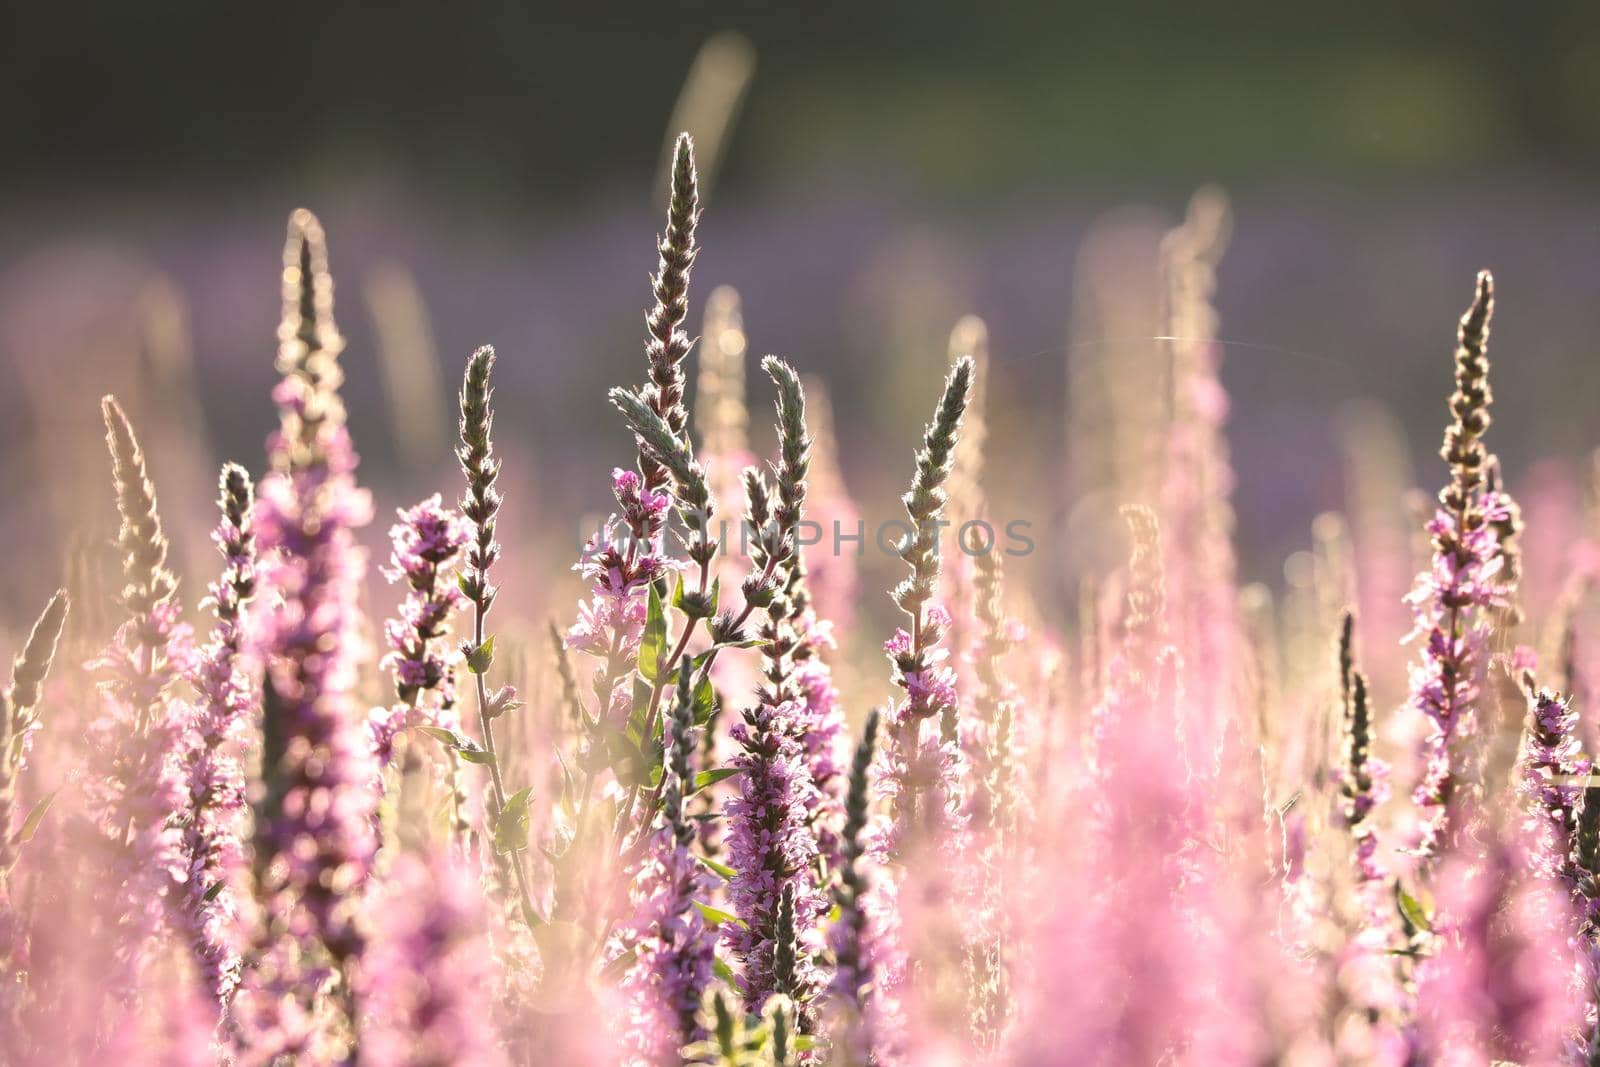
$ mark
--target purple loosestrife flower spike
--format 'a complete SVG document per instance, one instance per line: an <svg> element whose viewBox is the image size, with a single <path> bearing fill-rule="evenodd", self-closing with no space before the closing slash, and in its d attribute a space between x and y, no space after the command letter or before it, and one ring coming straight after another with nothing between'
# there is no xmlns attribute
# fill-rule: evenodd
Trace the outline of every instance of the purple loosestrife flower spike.
<svg viewBox="0 0 1600 1067"><path fill-rule="evenodd" d="M493 423L491 373L495 360L494 348L486 345L476 350L468 361L459 398L460 411L459 432L461 442L455 451L467 482L467 491L460 504L462 514L474 525L474 542L468 551L467 563L462 576L461 587L467 598L486 612L492 606L497 590L488 580L488 570L499 557L500 547L494 539L495 521L503 499L494 485L502 464L493 454L491 435Z"/></svg>
<svg viewBox="0 0 1600 1067"><path fill-rule="evenodd" d="M838 834L843 816L840 775L847 759L848 745L844 717L832 675L820 652L834 644L828 624L819 619L811 606L801 534L805 503L808 494L812 440L807 426L806 399L801 379L787 362L769 355L760 364L777 387L779 461L772 466L776 485L776 504L765 498L760 507L770 507L770 536L754 545L758 568L777 555L782 567L762 631L769 687L778 700L796 699L800 731L815 790L809 824L830 869L838 863ZM765 529L769 523L751 513L752 524Z"/></svg>
<svg viewBox="0 0 1600 1067"><path fill-rule="evenodd" d="M782 361L769 356L762 365L778 387L780 458L773 466L777 494L757 470L745 471L750 524L758 530L753 556L757 569L743 587L747 604L765 606L766 616L761 629L766 680L756 705L730 733L743 750L734 763L743 770L738 796L728 803L730 857L737 874L730 884L730 897L745 926L729 933L730 945L744 967L739 982L747 1010L758 1013L775 993L803 1005L820 986L814 959L819 943L817 924L827 906L816 880L820 857L816 817L825 800L811 775L812 759L805 740L811 717L796 681L792 653L798 643L789 601L780 594L782 569L797 549L797 530L803 510L809 441L804 422L804 399L798 376ZM803 1010L797 1024L808 1033L814 1020Z"/></svg>
<svg viewBox="0 0 1600 1067"><path fill-rule="evenodd" d="M1584 781L1592 769L1592 762L1583 753L1578 731L1579 715L1557 692L1538 687L1531 673L1523 673L1522 684L1528 700L1529 720L1523 736L1518 787L1526 812L1526 847L1533 872L1543 877L1563 879L1576 890L1580 807L1584 805Z"/></svg>
<svg viewBox="0 0 1600 1067"><path fill-rule="evenodd" d="M42 697L42 687L49 673L68 612L69 598L62 589L54 595L35 623L20 655L14 660L9 689L0 692L0 760L0 901L4 900L3 883L5 876L15 864L20 843L14 836L13 819L18 779L25 766L32 733L38 723L37 708Z"/></svg>
<svg viewBox="0 0 1600 1067"><path fill-rule="evenodd" d="M241 657L245 609L256 589L256 561L253 523L254 489L247 471L232 462L223 467L219 481L221 519L212 537L224 559L224 569L209 590L216 622L209 642L201 651L195 682L200 698L182 756L189 806L182 841L187 868L183 905L192 918L191 945L200 977L213 998L226 1004L238 981L240 945L236 880L242 857L245 775L241 760L255 708L254 688Z"/></svg>
<svg viewBox="0 0 1600 1067"><path fill-rule="evenodd" d="M472 534L456 513L444 507L437 493L411 508L398 511L399 522L390 529L392 548L389 566L381 571L390 582L404 583L406 591L397 615L385 623L386 654L380 664L392 673L397 703L373 722L379 761L387 766L392 758L395 735L404 728L428 725L457 731L461 723L456 708L455 673L459 658L448 642L452 618L466 598L456 582L456 564Z"/></svg>
<svg viewBox="0 0 1600 1067"><path fill-rule="evenodd" d="M729 861L737 873L728 886L730 900L743 925L725 924L727 944L742 965L738 984L748 1011L758 1012L772 994L782 994L803 1003L819 985L812 958L816 925L828 905L814 882L818 851L808 816L815 792L797 729L798 707L794 701L777 704L762 702L747 710L729 732L741 750L732 763L741 770L738 793L726 803ZM804 947L782 985L777 971L779 938L778 913L784 891L792 885L795 934Z"/></svg>
<svg viewBox="0 0 1600 1067"><path fill-rule="evenodd" d="M167 546L143 454L129 422L114 398L102 399L121 526L118 537L126 583L121 598L128 615L107 649L93 665L102 671L101 714L89 725L90 771L83 777L88 809L106 854L101 869L106 881L107 906L121 968L106 983L116 997L132 996L156 936L168 922L182 928L189 920L175 905L185 870L176 823L184 802L175 758L186 725L187 709L172 697L171 688L188 666L191 654L187 629L179 625L176 580L166 568Z"/></svg>
<svg viewBox="0 0 1600 1067"><path fill-rule="evenodd" d="M1227 195L1215 186L1199 189L1191 199L1183 223L1168 233L1160 245L1165 294L1165 342L1170 353L1170 416L1165 436L1160 510L1165 536L1169 618L1175 641L1189 662L1206 668L1185 672L1185 733L1192 767L1212 764L1214 747L1229 743L1222 734L1237 727L1227 722L1240 665L1233 537L1235 522L1231 499L1235 480L1225 436L1229 402L1218 375L1222 346L1216 342L1218 317L1214 302L1218 269L1233 227Z"/></svg>
<svg viewBox="0 0 1600 1067"><path fill-rule="evenodd" d="M777 387L778 395L776 402L780 451L779 460L773 467L779 498L773 514L778 530L792 538L801 519L806 493L806 480L812 443L806 427L806 411L804 391L799 376L789 364L776 356L767 355L760 365Z"/></svg>
<svg viewBox="0 0 1600 1067"><path fill-rule="evenodd" d="M278 332L279 347L275 367L283 378L273 394L280 408L281 432L274 444L274 460L293 470L327 463L329 443L338 443L339 431L329 435L325 428L341 429L346 418L339 390L344 375L337 359L345 344L333 316L333 286L324 231L316 216L304 208L291 213L283 261L282 286L283 309Z"/></svg>
<svg viewBox="0 0 1600 1067"><path fill-rule="evenodd" d="M871 709L852 760L845 806L845 822L841 836L841 857L837 893L840 916L829 935L836 965L830 989L849 1009L859 1014L872 981L867 940L866 916L862 899L868 888L866 865L869 860L867 834L870 777L880 721L879 710Z"/></svg>
<svg viewBox="0 0 1600 1067"><path fill-rule="evenodd" d="M694 236L699 217L699 200L692 139L681 133L675 147L666 230L658 239L659 263L651 282L654 303L647 315L646 355L649 381L639 394L650 409L661 419L671 436L686 442L687 414L683 404L686 380L682 365L693 343L681 328L688 311L687 294L691 273L698 251ZM639 467L646 491L657 492L666 485L667 475L659 453L641 444ZM663 524L658 520L651 527L652 536L660 532Z"/></svg>
<svg viewBox="0 0 1600 1067"><path fill-rule="evenodd" d="M1388 798L1388 764L1371 752L1372 736L1371 711L1367 677L1354 666L1354 616L1347 611L1343 616L1339 646L1339 659L1343 700L1344 764L1339 775L1342 815L1355 843L1357 875L1364 884L1381 882L1387 874L1377 854L1378 840L1369 816Z"/></svg>
<svg viewBox="0 0 1600 1067"><path fill-rule="evenodd" d="M1008 896L1013 888L1021 791L1018 787L1018 761L1014 748L1017 690L1002 673L1002 659L1020 638L1021 626L1005 616L1002 600L1000 555L993 544L984 550L979 538L968 555L972 562L973 618L977 625L970 662L978 685L972 703L975 714L962 718L960 738L963 751L972 765L967 815L976 840L984 880L977 903L969 909L964 949L970 990L968 999L973 1037L981 1049L997 1048L1011 1011L1010 968L1013 935Z"/></svg>
<svg viewBox="0 0 1600 1067"><path fill-rule="evenodd" d="M69 609L69 599L66 590L58 590L36 620L22 651L14 660L9 691L14 713L28 712L37 707L42 697L42 688L51 668Z"/></svg>
<svg viewBox="0 0 1600 1067"><path fill-rule="evenodd" d="M946 496L943 486L949 475L962 419L971 390L974 363L970 357L964 357L955 364L947 378L935 417L925 431L923 447L916 455L916 469L911 488L902 498L914 532L901 544L900 555L912 572L891 594L896 604L916 621L923 607L933 595L939 571L937 522L942 516Z"/></svg>
<svg viewBox="0 0 1600 1067"><path fill-rule="evenodd" d="M1433 543L1432 567L1420 575L1408 599L1416 619L1411 639L1421 642L1417 661L1412 665L1409 703L1426 717L1426 730L1421 753L1422 771L1412 795L1422 815L1417 850L1427 863L1435 855L1446 832L1452 793L1469 768L1485 649L1494 610L1506 603L1509 591L1497 525L1509 513L1505 497L1483 485L1489 458L1481 439L1489 425L1491 394L1485 353L1493 304L1492 278L1481 271L1473 304L1461 319L1455 356L1455 389L1449 404L1453 418L1446 430L1441 455L1449 465L1451 480L1439 494L1440 507L1427 527Z"/></svg>
<svg viewBox="0 0 1600 1067"><path fill-rule="evenodd" d="M804 394L798 376L788 364L770 355L761 363L778 388L780 459L771 468L776 491L775 500L767 479L753 468L745 472L750 524L757 531L751 554L757 577L770 573L782 579L758 589L753 585L745 590L746 598L766 599L765 616L760 632L767 685L763 699L774 704L798 699L800 692L795 676L793 654L799 643L794 605L785 594L788 575L798 553L798 527L802 517L806 490L805 481L810 443L805 426Z"/></svg>
<svg viewBox="0 0 1600 1067"><path fill-rule="evenodd" d="M492 640L486 632L486 618L499 591L489 581L489 569L500 556L500 546L495 539L496 520L502 501L495 485L502 464L494 457L491 435L493 423L491 373L496 356L493 347L484 346L472 353L465 371L460 400L458 460L468 485L460 509L473 526L474 539L469 546L460 588L473 607L473 636L462 646L474 675L482 743L486 752L492 790L490 817L495 818L505 809L507 795L498 758L493 726L497 707L487 687L486 674L492 660ZM530 928L541 921L534 909L524 866L523 849L512 849L507 861L516 882L517 900L523 920Z"/></svg>
<svg viewBox="0 0 1600 1067"><path fill-rule="evenodd" d="M371 498L355 484L356 455L344 419L337 354L344 345L332 318L332 283L321 225L308 211L291 215L284 259L284 309L277 363L283 378L274 391L280 428L269 440L270 474L260 483L255 517L263 588L274 601L274 610L262 613L261 653L264 659L262 798L256 810L253 864L260 912L244 985L248 994L238 1011L245 1062L270 1062L275 1055L312 1060L329 1052L315 1040L319 1028L308 1021L330 1012L343 1012L345 1021L320 1028L323 1034L353 1025L354 1006L348 966L360 958L367 940L361 901L376 849L376 767L365 713L355 697L360 666L367 653L359 604L367 560L354 531L371 520ZM324 989L328 969L343 973L332 997Z"/></svg>
<svg viewBox="0 0 1600 1067"><path fill-rule="evenodd" d="M1013 790L1015 767L1011 750L1017 692L1001 671L1003 658L1020 638L1020 627L1005 616L1001 590L1002 566L999 553L992 544L987 551L971 552L974 569L974 614L978 632L971 665L979 687L973 698L974 715L966 720L962 745L974 767L971 809L979 826L992 826L1001 838L1008 834L1016 814L1018 798Z"/></svg>
<svg viewBox="0 0 1600 1067"><path fill-rule="evenodd" d="M689 671L681 671L677 694L667 722L668 732L660 818L652 833L634 891L635 913L629 934L635 958L622 982L630 1013L628 1036L634 1055L653 1067L677 1067L680 1049L707 1036L698 1018L701 1002L712 985L715 936L694 904L713 893L712 882L691 851L696 831L684 814L684 800L693 787L692 765L694 705Z"/></svg>
<svg viewBox="0 0 1600 1067"><path fill-rule="evenodd" d="M905 836L919 827L935 830L952 819L959 804L960 752L955 740L957 707L956 676L939 641L953 620L943 607L929 604L937 585L940 569L938 534L946 498L944 484L950 472L962 418L971 391L974 363L965 356L952 367L932 423L927 426L910 490L902 498L913 529L901 544L900 555L912 572L890 594L895 603L910 617L910 630L899 629L883 647L892 664L894 682L906 693L906 701L891 712L886 749L897 836L896 851L905 845ZM923 722L934 717L942 720L938 734L924 738ZM939 795L924 802L930 789Z"/></svg>
<svg viewBox="0 0 1600 1067"><path fill-rule="evenodd" d="M131 617L147 615L155 605L169 599L176 592L177 580L166 568L168 545L158 512L154 488L147 475L144 456L130 423L113 396L102 398L102 412L107 428L107 440L112 458L118 510L121 520L117 544L123 563L125 585L121 602Z"/></svg>
<svg viewBox="0 0 1600 1067"><path fill-rule="evenodd" d="M1127 731L1144 729L1144 725L1126 721L1155 705L1164 633L1165 590L1158 519L1153 511L1142 504L1121 507L1120 514L1128 524L1133 544L1127 571L1127 590L1120 651L1106 666L1103 692L1091 712L1088 743L1088 772L1093 784L1091 805L1096 821L1108 832L1121 808L1113 794L1114 784L1131 771L1119 764L1129 741Z"/></svg>

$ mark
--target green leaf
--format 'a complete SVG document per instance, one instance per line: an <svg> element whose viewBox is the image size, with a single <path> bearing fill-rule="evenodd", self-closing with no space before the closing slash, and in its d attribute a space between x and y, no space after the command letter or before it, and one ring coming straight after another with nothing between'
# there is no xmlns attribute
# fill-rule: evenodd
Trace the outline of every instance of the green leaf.
<svg viewBox="0 0 1600 1067"><path fill-rule="evenodd" d="M612 772L623 786L630 787L644 784L647 776L647 762L644 754L628 734L617 730L610 730L603 737Z"/></svg>
<svg viewBox="0 0 1600 1067"><path fill-rule="evenodd" d="M667 624L660 597L653 582L649 587L646 622L639 650L638 671L641 676L653 683L656 679L666 652L667 638Z"/></svg>
<svg viewBox="0 0 1600 1067"><path fill-rule="evenodd" d="M697 682L693 695L693 721L696 726L702 726L709 721L715 711L716 697L714 688L709 677L703 677Z"/></svg>
<svg viewBox="0 0 1600 1067"><path fill-rule="evenodd" d="M1402 916L1414 929L1432 933L1431 921L1426 907L1397 883L1395 888L1397 904Z"/></svg>
<svg viewBox="0 0 1600 1067"><path fill-rule="evenodd" d="M25 843L31 840L35 834L45 815L60 789L52 791L41 798L33 806L24 820L18 832L16 839L18 843Z"/></svg>
<svg viewBox="0 0 1600 1067"><path fill-rule="evenodd" d="M425 734L434 738L447 748L456 749L467 747L472 743L469 739L453 730L447 728L432 726L421 726L417 728Z"/></svg>
<svg viewBox="0 0 1600 1067"><path fill-rule="evenodd" d="M737 872L731 867L701 856L695 856L696 860L704 867L726 880L730 880L736 877Z"/></svg>
<svg viewBox="0 0 1600 1067"><path fill-rule="evenodd" d="M474 674L479 675L486 673L493 661L496 636L491 635L482 644L471 650L467 654L466 660L469 671Z"/></svg>
<svg viewBox="0 0 1600 1067"><path fill-rule="evenodd" d="M699 772L694 775L693 783L687 795L692 795L711 785L742 773L743 769L735 767L724 767Z"/></svg>
<svg viewBox="0 0 1600 1067"><path fill-rule="evenodd" d="M735 976L731 968L723 958L719 957L715 957L713 961L713 970L715 975L724 982L731 985L735 982Z"/></svg>
<svg viewBox="0 0 1600 1067"><path fill-rule="evenodd" d="M438 741L445 747L458 753L462 759L468 762L481 765L491 765L495 763L494 756L482 748L476 741L457 731L451 729L433 726L420 726L420 730Z"/></svg>
<svg viewBox="0 0 1600 1067"><path fill-rule="evenodd" d="M748 649L763 646L768 643L765 639L757 638L748 638L743 640L720 642L714 647L723 648Z"/></svg>
<svg viewBox="0 0 1600 1067"><path fill-rule="evenodd" d="M527 846L529 829L529 801L532 787L526 787L509 796L494 825L493 840L495 852L502 854L524 850Z"/></svg>
<svg viewBox="0 0 1600 1067"><path fill-rule="evenodd" d="M628 736L636 743L642 736L653 688L651 684L635 673L632 677L632 706L627 726Z"/></svg>
<svg viewBox="0 0 1600 1067"><path fill-rule="evenodd" d="M225 882L219 880L210 887L202 897L202 903L209 903L217 897L225 887Z"/></svg>
<svg viewBox="0 0 1600 1067"><path fill-rule="evenodd" d="M747 924L731 912L724 911L696 900L692 903L711 926L718 926L725 922L730 922L742 928L747 928Z"/></svg>

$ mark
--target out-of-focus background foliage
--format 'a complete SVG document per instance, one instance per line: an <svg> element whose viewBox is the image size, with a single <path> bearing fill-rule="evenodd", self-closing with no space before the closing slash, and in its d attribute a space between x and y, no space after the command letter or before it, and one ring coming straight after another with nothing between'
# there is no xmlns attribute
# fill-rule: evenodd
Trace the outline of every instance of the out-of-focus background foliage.
<svg viewBox="0 0 1600 1067"><path fill-rule="evenodd" d="M1368 449L1404 484L1436 485L1453 328L1480 265L1497 272L1495 446L1517 486L1562 485L1600 438L1600 61L1600 16L1593 5L981 4L926 0L914 3L796 4L7 4L0 36L0 599L25 616L55 583L67 544L109 536L113 521L96 398L116 390L145 432L169 521L199 555L216 461L231 455L258 469L270 408L281 225L291 207L314 207L330 232L354 433L382 508L457 486L442 438L459 369L472 346L493 341L502 355L499 423L513 503L505 537L523 541L524 597L539 605L576 547L577 520L606 506L604 471L631 452L603 389L641 379L642 317L661 213L660 163L670 126L686 121L700 136L711 187L690 324L715 284L740 288L752 353L779 351L832 388L845 476L869 522L891 518L959 316L981 314L992 333L991 468L996 514L1034 521L1040 550L1019 571L1048 592L1096 561L1081 532L1110 504L1070 447L1069 412L1094 412L1072 371L1154 344L1155 244L1202 182L1230 192L1236 225L1218 290L1245 572L1274 581L1320 511L1344 506L1349 457ZM754 387L756 444L765 444L767 391ZM876 604L884 568L871 564L863 584Z"/></svg>

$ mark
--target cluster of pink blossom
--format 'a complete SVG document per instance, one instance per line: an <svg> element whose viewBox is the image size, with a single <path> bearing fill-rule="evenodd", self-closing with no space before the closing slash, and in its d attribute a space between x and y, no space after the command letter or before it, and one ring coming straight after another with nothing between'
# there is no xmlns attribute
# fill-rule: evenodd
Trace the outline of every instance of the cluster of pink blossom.
<svg viewBox="0 0 1600 1067"><path fill-rule="evenodd" d="M612 490L621 513L608 518L583 548L581 560L574 568L591 586L590 596L579 605L579 617L566 634L567 647L597 660L592 682L600 718L613 723L625 716L630 694L623 678L637 655L646 619L646 594L649 584L673 570L677 563L662 553L658 529L671 502L665 493L646 488L637 472L618 468L612 471Z"/></svg>
<svg viewBox="0 0 1600 1067"><path fill-rule="evenodd" d="M389 763L396 734L402 729L426 725L452 730L460 729L454 673L460 656L449 646L450 621L465 599L456 582L454 566L471 536L459 515L443 506L438 493L399 514L400 521L390 529L392 549L389 565L381 571L390 582L404 582L407 591L397 616L386 621L384 631L387 651L379 664L392 673L399 702L374 720L373 729L380 764Z"/></svg>

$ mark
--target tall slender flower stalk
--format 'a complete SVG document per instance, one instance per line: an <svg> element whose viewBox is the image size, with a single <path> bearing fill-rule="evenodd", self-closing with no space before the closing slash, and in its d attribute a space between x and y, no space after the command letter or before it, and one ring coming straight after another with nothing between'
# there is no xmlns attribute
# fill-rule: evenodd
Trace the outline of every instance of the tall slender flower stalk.
<svg viewBox="0 0 1600 1067"><path fill-rule="evenodd" d="M509 685L491 694L485 676L493 658L493 640L486 631L486 619L499 591L489 580L489 569L499 557L501 547L495 539L496 518L503 501L495 485L502 464L494 455L491 435L493 423L491 373L496 356L492 346L475 350L466 367L460 398L459 446L456 454L468 485L460 509L474 529L460 581L461 591L474 608L471 640L462 644L468 667L474 675L481 737L492 788L490 816L496 821L506 808L507 797L494 734L494 721L514 702L515 692ZM529 928L541 921L534 907L525 869L524 848L511 848L505 862L511 869L521 915Z"/></svg>
<svg viewBox="0 0 1600 1067"><path fill-rule="evenodd" d="M1341 625L1340 657L1344 720L1343 725L1344 759L1339 778L1341 814L1355 844L1357 877L1364 884L1384 881L1387 873L1378 854L1378 839L1371 818L1376 808L1387 800L1389 766L1372 752L1373 728L1367 677L1354 666L1353 646L1354 616L1347 612Z"/></svg>
<svg viewBox="0 0 1600 1067"><path fill-rule="evenodd" d="M946 496L943 486L948 477L973 376L973 360L963 357L951 369L933 420L927 427L910 490L902 497L910 522L910 531L902 542L899 553L911 572L890 594L895 603L910 619L910 629L899 628L884 647L893 667L893 681L905 693L905 701L890 709L886 753L891 772L887 781L893 803L898 850L922 823L933 829L952 815L957 800L959 751L954 739L956 731L940 720L938 731L929 735L923 725L930 720L954 719L957 714L955 675L939 642L952 621L946 609L930 602L936 590L940 567L938 537Z"/></svg>
<svg viewBox="0 0 1600 1067"><path fill-rule="evenodd" d="M367 722L355 692L366 649L358 605L367 559L354 534L372 518L371 499L355 482L356 457L345 422L338 357L344 343L333 317L333 289L322 226L310 212L299 209L290 218L283 273L284 315L279 331L278 429L269 440L270 472L259 486L256 524L264 589L275 609L264 613L260 647L266 666L263 721L262 796L256 810L253 864L259 908L242 1018L242 1058L263 1064L287 1055L309 1064L350 1057L357 1021L352 969L367 944L361 900L377 846L375 764ZM323 991L330 974L335 977L333 997Z"/></svg>
<svg viewBox="0 0 1600 1067"><path fill-rule="evenodd" d="M1355 663L1355 618L1348 610L1342 615L1338 648L1341 711L1342 761L1336 772L1337 814L1350 834L1354 850L1354 923L1339 974L1349 998L1369 1016L1374 1034L1379 1035L1387 1048L1409 1048L1405 1013L1409 1009L1407 985L1412 967L1402 952L1401 924L1396 913L1397 887L1380 852L1375 814L1389 798L1389 765L1372 751L1374 735L1368 679Z"/></svg>
<svg viewBox="0 0 1600 1067"><path fill-rule="evenodd" d="M12 894L10 876L21 855L21 850L46 812L55 795L49 792L35 802L32 809L18 822L15 815L21 778L39 721L39 707L68 612L69 598L63 589L57 592L37 619L20 654L14 659L9 686L0 689L0 975L7 978L0 992L0 1030L20 1032L23 1028L19 1015L24 1003L24 988L15 979L27 963L27 919ZM12 1042L0 1038L0 1055L12 1047Z"/></svg>
<svg viewBox="0 0 1600 1067"><path fill-rule="evenodd" d="M121 966L107 984L114 997L132 997L156 936L170 924L191 921L176 904L186 872L176 818L185 805L176 756L186 725L187 709L173 697L173 688L189 667L192 650L188 630L180 624L176 579L166 567L168 547L142 450L127 419L113 396L102 400L121 525L118 536L125 582L120 601L128 616L103 654L93 665L101 672L100 715L89 726L91 773L84 778L88 809L104 853L99 866L109 883L109 923Z"/></svg>
<svg viewBox="0 0 1600 1067"><path fill-rule="evenodd" d="M761 364L779 390L777 403L780 457L773 469L777 499L772 500L767 479L755 468L745 471L749 516L756 533L752 553L754 565L783 578L767 606L760 632L766 686L762 699L774 704L797 699L800 693L794 677L794 654L799 644L797 608L787 593L790 577L796 573L795 560L798 553L798 529L804 509L810 441L805 424L805 398L799 377L787 363L770 355Z"/></svg>
<svg viewBox="0 0 1600 1067"><path fill-rule="evenodd" d="M1222 190L1207 186L1193 195L1182 224L1167 234L1160 247L1165 288L1166 343L1171 356L1170 406L1161 502L1168 612L1174 640L1187 659L1205 669L1187 671L1184 736L1190 747L1186 757L1198 772L1209 773L1223 746L1223 731L1242 725L1227 716L1238 685L1239 660L1232 496L1234 478L1225 433L1229 401L1218 378L1221 348L1216 341L1218 316L1213 303L1217 268L1228 243L1232 222L1229 202Z"/></svg>
<svg viewBox="0 0 1600 1067"><path fill-rule="evenodd" d="M673 436L687 442L687 413L683 403L687 379L681 365L694 344L681 328L688 311L687 291L698 249L694 237L699 220L699 197L692 139L686 134L679 135L674 150L666 231L658 238L659 263L651 281L654 304L646 315L647 337L645 350L649 381L640 393L653 412L664 420ZM669 471L648 449L640 448L639 467L647 491L659 491L667 485ZM659 518L651 532L658 535L664 527L665 515Z"/></svg>
<svg viewBox="0 0 1600 1067"><path fill-rule="evenodd" d="M760 631L765 680L757 703L730 732L742 750L733 763L742 770L738 795L726 804L730 858L736 873L729 886L730 898L742 923L727 933L729 944L744 967L739 980L747 1009L757 1013L774 993L801 1004L809 1000L819 983L813 957L818 947L816 925L827 906L818 884L818 849L813 816L822 803L805 746L806 708L795 675L792 654L798 643L790 599L773 589ZM769 355L761 364L778 388L780 458L773 466L775 488L755 468L745 471L749 520L756 533L752 560L763 576L781 575L794 556L805 497L805 479L810 442L805 427L804 394L797 374L783 361ZM801 1012L802 1031L812 1024L808 1013Z"/></svg>
<svg viewBox="0 0 1600 1067"><path fill-rule="evenodd" d="M1453 418L1446 430L1441 454L1449 466L1451 479L1439 495L1439 508L1427 526L1433 549L1431 568L1420 575L1408 599L1416 620L1410 639L1419 642L1418 658L1412 667L1409 704L1427 718L1421 754L1422 771L1412 795L1421 813L1417 850L1426 862L1437 853L1447 831L1453 791L1467 784L1486 644L1496 608L1505 603L1509 593L1497 525L1509 514L1506 499L1483 484L1490 457L1481 440L1490 423L1489 365L1485 354L1493 305L1493 280L1486 270L1478 275L1475 299L1460 321L1455 359L1455 390L1449 404Z"/></svg>
<svg viewBox="0 0 1600 1067"><path fill-rule="evenodd" d="M711 571L720 541L711 535L714 503L705 469L696 458L687 429L688 417L684 404L686 377L682 365L694 343L680 327L688 314L687 290L699 249L694 240L700 209L692 139L684 133L675 142L666 232L658 238L659 267L652 277L653 306L647 314L646 358L649 381L635 392L615 387L607 395L636 435L642 493L657 493L670 486L675 509L686 529L686 556L697 569L696 587L678 599L686 621L669 652L656 670L647 707L643 737L656 736L661 696L701 620L714 615L716 598ZM648 516L646 541L655 542L664 533L668 516L664 510ZM747 576L743 587L759 596L769 591L772 574ZM715 648L701 671L707 674L715 660Z"/></svg>
<svg viewBox="0 0 1600 1067"><path fill-rule="evenodd" d="M224 465L219 481L220 520L211 537L224 559L223 570L208 591L216 622L209 641L201 650L195 681L200 699L183 755L189 807L182 841L187 865L183 904L195 921L191 945L201 982L213 998L226 1004L238 982L240 941L238 919L237 881L243 856L245 777L242 759L256 707L255 688L242 655L245 643L245 609L256 590L256 556L253 524L254 488L248 473L235 463Z"/></svg>
<svg viewBox="0 0 1600 1067"><path fill-rule="evenodd" d="M26 766L33 733L39 726L39 706L69 609L69 599L65 590L58 590L35 622L21 653L14 659L9 687L0 692L0 910L8 909L5 894L5 878L18 860L23 826L14 826L19 779ZM0 936L0 952L4 952L4 938Z"/></svg>
<svg viewBox="0 0 1600 1067"><path fill-rule="evenodd" d="M1006 615L1002 595L1002 565L998 549L991 544L987 550L972 551L974 596L972 613L976 624L971 657L973 678L979 683L970 703L974 714L963 719L962 744L973 772L969 808L976 828L992 833L998 841L1011 833L1018 813L1017 766L1014 749L1018 691L1004 673L1004 658L1025 636L1021 624Z"/></svg>
<svg viewBox="0 0 1600 1067"><path fill-rule="evenodd" d="M997 1049L1012 1010L1011 977L1014 933L1010 907L1017 880L1013 870L1018 853L1018 821L1022 815L1020 765L1015 743L1020 694L1003 672L1004 655L1023 638L1020 624L1005 616L1001 590L1001 564L998 550L993 545L972 554L974 636L972 643L972 673L978 684L970 704L974 714L962 718L961 742L971 768L967 813L984 877L963 933L969 987L966 994L973 1039L981 1049Z"/></svg>
<svg viewBox="0 0 1600 1067"><path fill-rule="evenodd" d="M1126 770L1115 765L1122 748L1117 737L1125 728L1125 720L1147 708L1154 701L1165 637L1165 589L1159 522L1153 510L1143 505L1124 506L1120 512L1130 528L1133 546L1128 567L1126 603L1120 651L1107 665L1104 689L1090 716L1087 761L1090 809L1102 821L1111 813L1109 790Z"/></svg>
<svg viewBox="0 0 1600 1067"><path fill-rule="evenodd" d="M823 652L834 646L830 625L816 614L809 586L803 535L803 512L808 498L813 444L808 425L806 395L801 380L788 363L769 355L760 364L778 388L777 408L781 458L774 469L780 498L772 516L782 557L778 568L779 588L767 610L768 618L763 631L767 681L775 695L796 700L800 721L798 727L815 792L808 820L824 861L830 869L838 865L838 836L843 821L841 775L848 761L848 739L839 694ZM770 553L758 544L755 562L761 567L770 562Z"/></svg>

